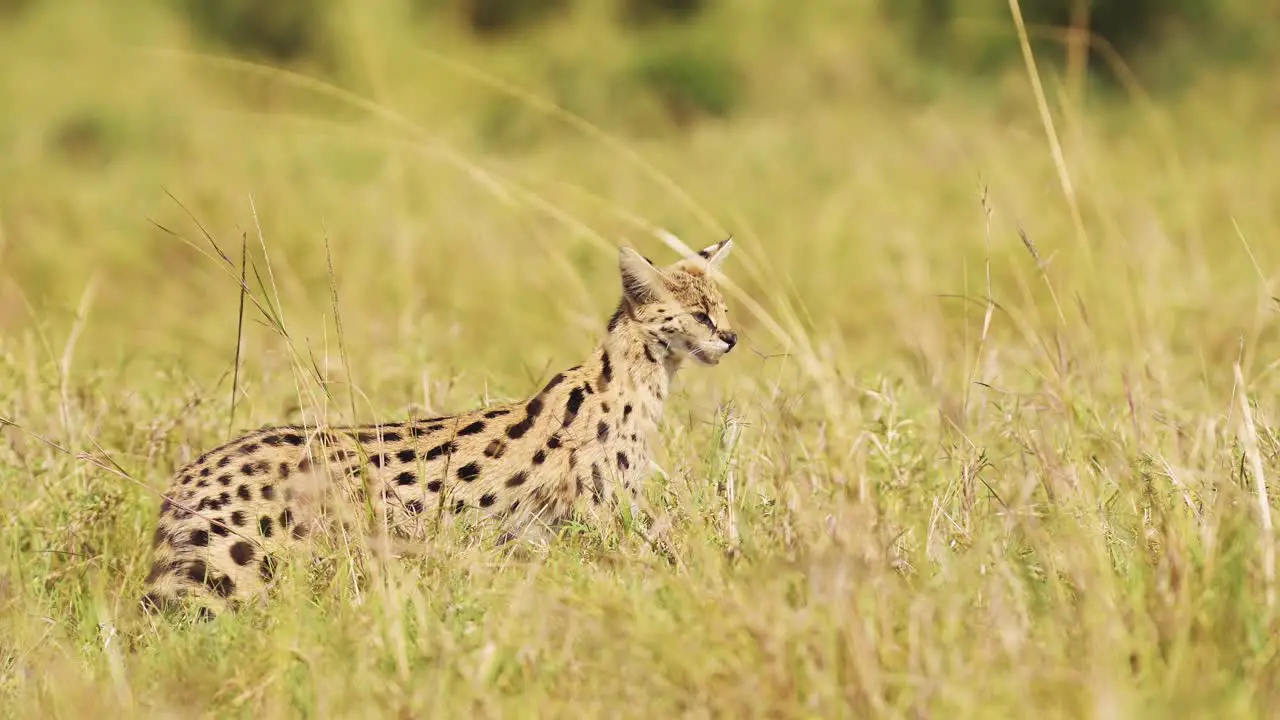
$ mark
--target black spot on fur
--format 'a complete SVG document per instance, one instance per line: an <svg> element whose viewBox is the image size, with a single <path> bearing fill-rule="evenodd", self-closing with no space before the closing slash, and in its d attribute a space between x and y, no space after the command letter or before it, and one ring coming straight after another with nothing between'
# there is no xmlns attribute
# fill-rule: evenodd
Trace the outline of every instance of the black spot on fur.
<svg viewBox="0 0 1280 720"><path fill-rule="evenodd" d="M210 522L210 531L214 534L224 538L226 536L231 532L222 518L216 518Z"/></svg>
<svg viewBox="0 0 1280 720"><path fill-rule="evenodd" d="M241 540L232 544L229 552L232 559L237 565L242 566L246 565L254 559L256 553L253 546L245 541Z"/></svg>
<svg viewBox="0 0 1280 720"><path fill-rule="evenodd" d="M485 494L479 499L479 503L481 507L486 508L492 506L496 501L496 496L493 494Z"/></svg>
<svg viewBox="0 0 1280 720"><path fill-rule="evenodd" d="M238 452L242 455L251 455L257 451L260 446L256 443L249 443L239 448Z"/></svg>
<svg viewBox="0 0 1280 720"><path fill-rule="evenodd" d="M599 381L601 389L604 389L612 379L613 373L610 357L607 350L603 350L601 359L602 365Z"/></svg>
<svg viewBox="0 0 1280 720"><path fill-rule="evenodd" d="M542 412L543 406L543 401L540 395L530 400L526 407L526 417L519 422L511 425L507 428L506 435L512 439L517 439L521 437L532 428L538 415Z"/></svg>
<svg viewBox="0 0 1280 720"><path fill-rule="evenodd" d="M294 523L294 517L291 509L287 507L283 509L278 518L279 525L283 528L291 527Z"/></svg>
<svg viewBox="0 0 1280 720"><path fill-rule="evenodd" d="M217 482L223 486L229 486L233 479L231 475L225 473L217 477Z"/></svg>
<svg viewBox="0 0 1280 720"><path fill-rule="evenodd" d="M386 432L384 431L382 435L383 442L392 443L400 442L402 439L402 435L397 432Z"/></svg>
<svg viewBox="0 0 1280 720"><path fill-rule="evenodd" d="M233 594L235 590L235 582L229 577L224 575L216 576L210 573L207 564L199 559L188 564L186 572L187 577L193 581L203 584L220 597L225 598Z"/></svg>
<svg viewBox="0 0 1280 720"><path fill-rule="evenodd" d="M240 527L244 525L246 519L245 512L238 510L232 512L230 519L233 526Z"/></svg>
<svg viewBox="0 0 1280 720"><path fill-rule="evenodd" d="M310 469L311 465L311 461L310 457L303 457L298 463L297 469L299 473L307 473Z"/></svg>
<svg viewBox="0 0 1280 720"><path fill-rule="evenodd" d="M395 481L396 484L401 486L414 485L417 481L417 476L411 471L403 471L396 476Z"/></svg>
<svg viewBox="0 0 1280 720"><path fill-rule="evenodd" d="M300 540L306 537L309 533L309 527L303 524L295 524L292 529L291 536L296 540Z"/></svg>
<svg viewBox="0 0 1280 720"><path fill-rule="evenodd" d="M544 463L546 459L546 452L542 449L537 450L532 457L532 462L536 465L540 465Z"/></svg>
<svg viewBox="0 0 1280 720"><path fill-rule="evenodd" d="M275 494L273 485L266 484L261 487L260 492L263 499L269 501L273 500Z"/></svg>
<svg viewBox="0 0 1280 720"><path fill-rule="evenodd" d="M455 503L453 510L454 514L459 514L466 509L466 505L463 500L459 499Z"/></svg>
<svg viewBox="0 0 1280 720"><path fill-rule="evenodd" d="M354 454L345 449L336 449L330 455L330 461L339 463L347 461L353 457Z"/></svg>
<svg viewBox="0 0 1280 720"><path fill-rule="evenodd" d="M211 473L211 468L207 466L201 468L200 473L200 477L208 477Z"/></svg>
<svg viewBox="0 0 1280 720"><path fill-rule="evenodd" d="M396 456L401 463L411 463L417 460L417 450L413 448L407 448L398 452Z"/></svg>
<svg viewBox="0 0 1280 720"><path fill-rule="evenodd" d="M153 592L147 592L141 599L140 604L145 612L152 613L161 612L165 603L164 599L159 595ZM152 581L149 578L148 582Z"/></svg>
<svg viewBox="0 0 1280 720"><path fill-rule="evenodd" d="M494 409L483 414L486 419L492 419L506 415L510 413L510 410L506 409Z"/></svg>
<svg viewBox="0 0 1280 720"><path fill-rule="evenodd" d="M190 544L197 547L207 547L209 540L209 532L203 529L192 530L189 537Z"/></svg>
<svg viewBox="0 0 1280 720"><path fill-rule="evenodd" d="M236 495L243 501L250 501L252 498L247 485L242 484L237 488Z"/></svg>
<svg viewBox="0 0 1280 720"><path fill-rule="evenodd" d="M185 569L185 576L192 581L203 584L208 580L208 568L205 562L197 559L188 563Z"/></svg>
<svg viewBox="0 0 1280 720"><path fill-rule="evenodd" d="M645 356L649 362L656 364L658 361L650 348L646 345L643 347Z"/></svg>
<svg viewBox="0 0 1280 720"><path fill-rule="evenodd" d="M428 482L426 486L429 491L434 492L439 492L442 486L442 481L438 480L433 480Z"/></svg>
<svg viewBox="0 0 1280 720"><path fill-rule="evenodd" d="M576 417L581 407L584 397L585 387L576 387L570 393L566 405L565 415L562 424L565 427L569 427Z"/></svg>
<svg viewBox="0 0 1280 720"><path fill-rule="evenodd" d="M224 468L228 466L232 461L231 456L227 455L220 458L217 464L217 468Z"/></svg>
<svg viewBox="0 0 1280 720"><path fill-rule="evenodd" d="M376 442L378 439L378 435L373 432L361 431L363 432L357 432L354 436L360 444Z"/></svg>
<svg viewBox="0 0 1280 720"><path fill-rule="evenodd" d="M607 441L609 436L609 425L603 420L598 422L597 429L597 439L601 442Z"/></svg>
<svg viewBox="0 0 1280 720"><path fill-rule="evenodd" d="M268 435L261 439L262 443L272 447L276 447L283 443L280 435Z"/></svg>
<svg viewBox="0 0 1280 720"><path fill-rule="evenodd" d="M564 381L566 377L564 373L559 373L553 377L541 391L539 394L543 395L547 393Z"/></svg>
<svg viewBox="0 0 1280 720"><path fill-rule="evenodd" d="M280 463L278 469L278 476L283 480L287 480L291 473L291 465L286 461Z"/></svg>
<svg viewBox="0 0 1280 720"><path fill-rule="evenodd" d="M480 433L484 430L485 424L483 421L477 420L459 430L457 434L460 436L466 436Z"/></svg>
<svg viewBox="0 0 1280 720"><path fill-rule="evenodd" d="M478 463L474 462L470 462L457 469L457 476L460 480L468 482L475 480L480 474L480 467Z"/></svg>
<svg viewBox="0 0 1280 720"><path fill-rule="evenodd" d="M261 516L259 519L259 531L262 536L266 538L271 538L273 534L273 523L271 518L267 516Z"/></svg>
<svg viewBox="0 0 1280 720"><path fill-rule="evenodd" d="M523 484L527 481L528 477L527 473L524 471L518 471L509 478L506 482L506 487L517 487Z"/></svg>
<svg viewBox="0 0 1280 720"><path fill-rule="evenodd" d="M456 443L452 441L448 441L429 449L424 456L424 460L430 461L444 455L452 455L457 449Z"/></svg>
<svg viewBox="0 0 1280 720"><path fill-rule="evenodd" d="M305 440L300 434L290 433L283 436L282 437L283 442L293 446L299 446L303 444Z"/></svg>
<svg viewBox="0 0 1280 720"><path fill-rule="evenodd" d="M234 594L236 586L233 580L227 575L213 577L206 584L215 594L222 598L226 598Z"/></svg>
<svg viewBox="0 0 1280 720"><path fill-rule="evenodd" d="M605 490L603 480L603 475L598 464L593 462L591 467L593 487L593 502L598 502L603 499Z"/></svg>
<svg viewBox="0 0 1280 720"><path fill-rule="evenodd" d="M630 466L629 460L625 453L619 451L616 456L617 466L622 470L627 470Z"/></svg>
<svg viewBox="0 0 1280 720"><path fill-rule="evenodd" d="M412 499L404 503L405 510L412 514L420 514L425 509L423 504L420 500Z"/></svg>
<svg viewBox="0 0 1280 720"><path fill-rule="evenodd" d="M553 434L546 440L546 445L548 449L557 449L561 447L562 441L558 434Z"/></svg>
<svg viewBox="0 0 1280 720"><path fill-rule="evenodd" d="M628 418L631 413L632 413L633 409L632 405L629 403L624 405L623 412L623 417L624 419Z"/></svg>
<svg viewBox="0 0 1280 720"><path fill-rule="evenodd" d="M245 463L241 466L241 473L245 476L253 476L257 473L259 468L258 464L251 462Z"/></svg>
<svg viewBox="0 0 1280 720"><path fill-rule="evenodd" d="M486 447L484 451L484 455L491 458L500 458L505 452L506 448L506 444L500 440L494 439Z"/></svg>
<svg viewBox="0 0 1280 720"><path fill-rule="evenodd" d="M157 560L153 564L145 581L147 583L151 583L158 579L167 573L174 572L181 569L184 564L180 561L173 561L165 562Z"/></svg>
<svg viewBox="0 0 1280 720"><path fill-rule="evenodd" d="M264 555L259 564L259 575L264 582L271 582L276 572L277 564L274 558L268 555Z"/></svg>

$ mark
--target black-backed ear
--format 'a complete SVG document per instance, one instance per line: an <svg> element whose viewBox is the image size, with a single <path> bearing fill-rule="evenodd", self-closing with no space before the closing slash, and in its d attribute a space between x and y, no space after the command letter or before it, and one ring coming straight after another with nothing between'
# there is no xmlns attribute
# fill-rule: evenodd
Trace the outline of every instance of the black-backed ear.
<svg viewBox="0 0 1280 720"><path fill-rule="evenodd" d="M665 285L660 271L650 262L631 248L625 247L619 249L619 267L622 281L623 297L630 305L637 306L656 301L665 296Z"/></svg>
<svg viewBox="0 0 1280 720"><path fill-rule="evenodd" d="M728 256L733 247L733 240L731 235L724 240L709 246L701 250L697 253L699 257L706 261L709 267L717 270Z"/></svg>
<svg viewBox="0 0 1280 720"><path fill-rule="evenodd" d="M733 247L732 235L724 240L702 249L693 256L689 256L677 262L675 266L683 270L696 273L719 269Z"/></svg>

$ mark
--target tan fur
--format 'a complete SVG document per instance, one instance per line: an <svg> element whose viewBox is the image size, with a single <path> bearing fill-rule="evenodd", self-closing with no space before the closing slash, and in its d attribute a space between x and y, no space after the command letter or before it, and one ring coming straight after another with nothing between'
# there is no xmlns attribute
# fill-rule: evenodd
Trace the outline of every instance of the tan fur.
<svg viewBox="0 0 1280 720"><path fill-rule="evenodd" d="M688 357L712 365L737 342L727 323L725 305L707 270L722 263L733 243L727 239L661 270L628 248L619 252L624 294L604 340L585 362L554 376L533 398L452 416L373 426L321 429L284 426L252 432L210 452L180 470L166 492L155 537L154 560L143 605L157 607L184 596L211 610L262 591L271 580L277 556L296 549L305 539L357 516L371 517L394 537L421 539L427 518L475 513L497 520L510 536L556 526L573 516L594 524L612 519L620 501L633 502L650 466L649 440L659 424L672 377Z"/></svg>

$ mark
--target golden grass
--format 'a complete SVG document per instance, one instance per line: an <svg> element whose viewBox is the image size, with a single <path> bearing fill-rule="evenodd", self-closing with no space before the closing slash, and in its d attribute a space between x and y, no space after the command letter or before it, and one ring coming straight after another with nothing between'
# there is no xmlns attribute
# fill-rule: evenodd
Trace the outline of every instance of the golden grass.
<svg viewBox="0 0 1280 720"><path fill-rule="evenodd" d="M771 34L763 3L743 11L743 38L763 44L749 62L752 102L731 121L625 138L566 117L543 119L543 140L520 152L494 153L473 131L501 82L528 88L539 47L476 48L446 34L428 50L412 43L393 17L348 9L358 68L347 96L274 73L200 59L183 50L175 22L141 3L117 14L72 1L3 31L0 131L11 149L0 176L0 419L0 525L0 705L10 716L298 716L1136 717L1269 715L1279 686L1274 554L1277 365L1276 276L1280 152L1266 110L1273 83L1230 77L1183 101L1061 110L1052 77L1039 95L1062 143L1056 164L1025 75L981 98L955 90L924 106L895 99L821 10ZM511 558L458 535L436 539L417 556L389 562L355 551L289 566L272 602L204 626L153 624L135 613L164 476L236 430L306 417L342 422L454 410L527 393L552 367L576 363L597 337L618 292L612 248L624 242L666 257L665 230L692 246L734 232L731 307L746 345L717 369L689 369L671 406L649 499L670 513L669 558L632 533L573 536L538 558ZM55 141L70 116L101 123L88 149ZM1062 173L1070 173L1079 221L1062 193ZM769 59L793 45L806 48L794 64ZM563 31L570 47L609 47Z"/></svg>

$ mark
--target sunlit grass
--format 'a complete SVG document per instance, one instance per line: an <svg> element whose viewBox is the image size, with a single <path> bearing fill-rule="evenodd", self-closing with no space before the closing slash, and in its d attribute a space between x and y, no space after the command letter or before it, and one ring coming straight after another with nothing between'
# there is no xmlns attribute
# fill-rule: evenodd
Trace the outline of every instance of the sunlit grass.
<svg viewBox="0 0 1280 720"><path fill-rule="evenodd" d="M1062 112L1055 82L1044 83L1065 160L1056 168L1030 86L1019 76L981 103L954 92L925 107L896 101L813 27L803 30L829 79L788 90L795 67L759 61L745 106L732 118L631 136L560 117L527 97L513 101L551 129L520 151L495 152L474 130L501 82L529 89L512 46L481 53L452 37L428 54L381 16L353 14L348 32L366 39L353 97L166 49L173 23L151 12L132 25L78 3L4 32L18 62L4 64L0 126L13 147L0 174L0 419L0 531L0 706L15 716L816 716L1258 716L1276 703L1277 667L1274 549L1277 361L1275 264L1279 157L1259 85L1231 79L1205 100ZM731 311L745 345L718 368L689 368L668 412L659 464L646 493L672 523L656 551L639 533L574 534L542 555L505 556L458 529L399 560L347 549L290 564L270 603L203 625L153 623L135 613L165 475L238 430L304 418L344 422L452 411L527 394L552 369L577 363L598 338L618 291L613 248L622 242L670 258L662 230L696 247L733 232ZM251 260L237 374L241 247ZM1069 173L1079 202L1078 232L1059 172Z"/></svg>

